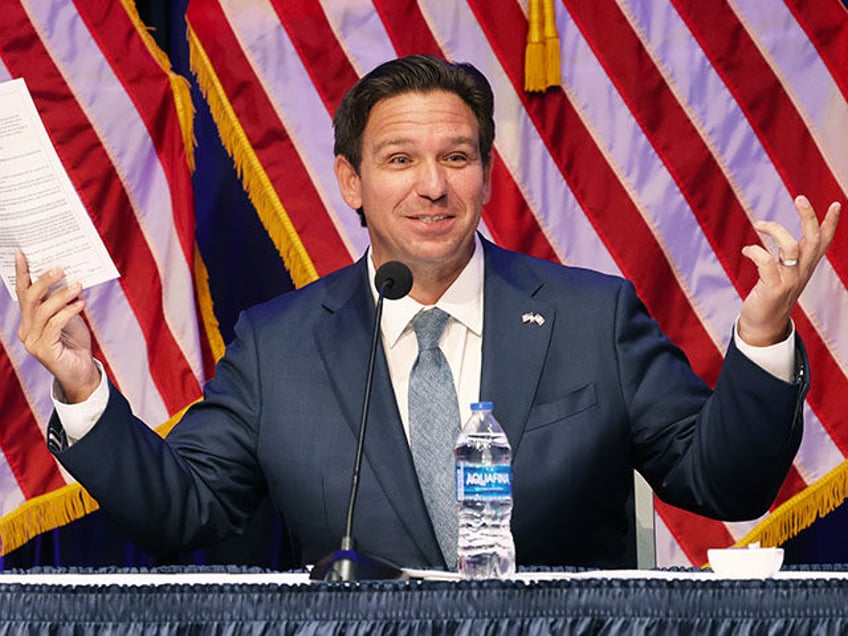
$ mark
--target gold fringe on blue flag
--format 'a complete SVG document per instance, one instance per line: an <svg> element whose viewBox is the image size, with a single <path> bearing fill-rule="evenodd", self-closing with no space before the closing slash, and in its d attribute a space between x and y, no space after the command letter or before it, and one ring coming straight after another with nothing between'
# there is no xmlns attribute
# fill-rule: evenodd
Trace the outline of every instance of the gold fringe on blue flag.
<svg viewBox="0 0 848 636"><path fill-rule="evenodd" d="M224 146L232 158L245 190L267 232L282 258L294 284L299 287L318 279L317 271L266 172L254 150L199 39L190 27L188 31L190 68L197 78L198 83L207 102Z"/></svg>

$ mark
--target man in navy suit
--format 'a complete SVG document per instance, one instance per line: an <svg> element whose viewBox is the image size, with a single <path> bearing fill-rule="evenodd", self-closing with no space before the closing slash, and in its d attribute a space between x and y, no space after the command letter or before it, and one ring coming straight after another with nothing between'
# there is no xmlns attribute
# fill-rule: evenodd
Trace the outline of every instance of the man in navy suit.
<svg viewBox="0 0 848 636"><path fill-rule="evenodd" d="M788 316L835 233L840 205L833 203L821 226L805 197L796 201L804 236L799 242L775 222L757 225L779 246L780 260L757 245L743 251L759 270L759 280L743 304L716 391L711 391L691 370L683 354L663 336L626 281L509 252L487 242L475 231L491 192L493 101L488 81L473 67L418 55L384 64L361 79L348 93L335 116L337 178L345 201L366 220L372 245L363 259L302 289L246 311L201 403L192 408L164 442L138 419L92 358L89 334L79 316L84 304L77 285L47 295L61 274L46 274L31 284L23 257L18 257L18 295L22 311L20 337L29 351L54 375L57 412L50 423L49 447L131 537L154 549L167 550L209 543L241 530L262 496L269 495L285 522L303 563L311 563L335 549L343 532L375 304L374 270L391 259L408 264L415 278L410 296L385 304L354 532L362 550L405 566L447 567L422 495L409 446L408 381L418 346L409 322L418 312L435 305L451 315L439 344L450 365L461 409L477 399L490 399L513 447L514 507L512 525L519 565L635 566L632 469L640 470L662 500L693 511L729 520L750 519L768 510L802 438L801 407L809 382L806 357ZM64 402L86 410L89 416L72 415Z"/></svg>

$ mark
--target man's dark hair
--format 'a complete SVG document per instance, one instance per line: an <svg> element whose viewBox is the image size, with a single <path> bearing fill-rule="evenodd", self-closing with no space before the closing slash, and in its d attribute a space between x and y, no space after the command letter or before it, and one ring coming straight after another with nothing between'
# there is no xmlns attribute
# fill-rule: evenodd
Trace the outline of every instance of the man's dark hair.
<svg viewBox="0 0 848 636"><path fill-rule="evenodd" d="M431 55L413 55L383 63L364 76L347 92L335 113L333 122L335 134L334 153L345 157L359 174L362 156L362 138L371 110L381 100L394 96L414 92L425 93L440 90L456 94L468 105L478 122L479 136L479 148L484 166L490 162L495 130L493 115L494 101L491 86L483 74L469 63L452 63ZM366 220L360 208L359 213L363 226Z"/></svg>

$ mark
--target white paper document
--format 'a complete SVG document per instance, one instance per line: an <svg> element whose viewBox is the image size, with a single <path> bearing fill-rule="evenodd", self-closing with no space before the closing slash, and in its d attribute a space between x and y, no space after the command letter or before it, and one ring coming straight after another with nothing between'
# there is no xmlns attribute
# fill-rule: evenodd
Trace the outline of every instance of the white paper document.
<svg viewBox="0 0 848 636"><path fill-rule="evenodd" d="M0 274L12 298L16 300L14 254L21 250L28 259L32 281L52 267L64 268L66 282L80 281L84 288L119 277L118 272L67 174L49 137L23 79L16 79L0 83Z"/></svg>

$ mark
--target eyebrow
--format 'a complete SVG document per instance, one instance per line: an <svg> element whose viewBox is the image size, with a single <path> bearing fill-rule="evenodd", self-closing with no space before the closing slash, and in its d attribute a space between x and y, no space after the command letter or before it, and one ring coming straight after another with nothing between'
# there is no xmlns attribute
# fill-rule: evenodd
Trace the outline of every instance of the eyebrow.
<svg viewBox="0 0 848 636"><path fill-rule="evenodd" d="M381 141L374 146L374 151L378 153L386 148L398 146L403 146L414 141L413 137L396 137ZM475 138L466 136L456 136L449 140L451 145L467 145L477 147L478 143Z"/></svg>

